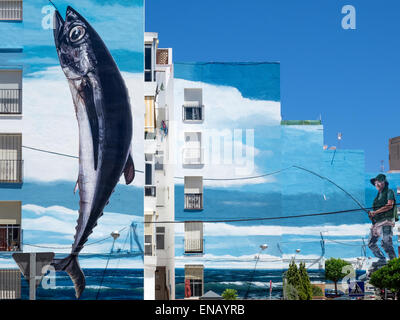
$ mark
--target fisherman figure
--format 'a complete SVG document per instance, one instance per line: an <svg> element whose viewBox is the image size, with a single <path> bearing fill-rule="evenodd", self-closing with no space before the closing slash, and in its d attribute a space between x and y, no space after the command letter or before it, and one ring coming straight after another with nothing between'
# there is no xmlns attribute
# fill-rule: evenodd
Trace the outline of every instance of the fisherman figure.
<svg viewBox="0 0 400 320"><path fill-rule="evenodd" d="M372 269L376 270L385 265L386 265L386 258L380 249L377 244L379 238L382 237L382 241L381 243L382 247L391 260L397 257L396 256L392 241L393 234L393 230L397 216L395 204L395 195L393 190L389 189L389 185L384 174L379 174L377 177L370 180L372 184L376 187L378 193L373 203L373 210L368 213L373 225L371 227L368 246L376 257L380 260L376 262L372 263Z"/></svg>

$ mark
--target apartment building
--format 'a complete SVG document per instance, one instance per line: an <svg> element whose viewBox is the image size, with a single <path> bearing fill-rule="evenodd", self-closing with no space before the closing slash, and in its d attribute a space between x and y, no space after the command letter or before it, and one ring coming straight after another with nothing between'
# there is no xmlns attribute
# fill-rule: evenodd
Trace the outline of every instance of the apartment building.
<svg viewBox="0 0 400 320"><path fill-rule="evenodd" d="M22 1L15 1L0 1L0 29L5 28L12 25L18 33L8 37L11 41L0 44L0 191L6 189L20 189L23 183L22 122L23 113L22 108L23 84L22 45L22 35L21 26L23 19ZM0 252L18 251L22 250L21 210L21 201L15 201L12 199L0 199L0 234Z"/></svg>
<svg viewBox="0 0 400 320"><path fill-rule="evenodd" d="M145 109L144 140L145 174L144 199L144 300L164 300L175 299L174 224L162 223L164 221L173 221L175 216L174 209L174 137L175 133L172 125L174 118L174 71L172 61L172 49L158 48L159 41L157 33L146 32L144 48L144 93Z"/></svg>

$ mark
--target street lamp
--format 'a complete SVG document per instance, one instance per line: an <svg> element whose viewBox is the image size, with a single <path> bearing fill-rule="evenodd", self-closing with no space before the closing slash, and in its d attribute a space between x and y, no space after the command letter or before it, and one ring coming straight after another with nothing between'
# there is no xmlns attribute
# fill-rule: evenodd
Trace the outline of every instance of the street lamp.
<svg viewBox="0 0 400 320"><path fill-rule="evenodd" d="M300 249L296 249L295 252L294 258L294 262L296 263L295 258L296 260L296 254L299 254L301 250Z"/></svg>

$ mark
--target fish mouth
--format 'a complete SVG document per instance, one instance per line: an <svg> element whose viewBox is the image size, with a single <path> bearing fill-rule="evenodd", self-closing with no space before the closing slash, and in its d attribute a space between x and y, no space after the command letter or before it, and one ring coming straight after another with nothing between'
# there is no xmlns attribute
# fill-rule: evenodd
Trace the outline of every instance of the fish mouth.
<svg viewBox="0 0 400 320"><path fill-rule="evenodd" d="M67 35L65 30L65 26L78 19L79 20L85 22L87 21L76 11L71 7L69 5L66 10L65 21L58 10L56 9L54 13L53 25L54 33L55 44L58 49L60 45L64 39Z"/></svg>

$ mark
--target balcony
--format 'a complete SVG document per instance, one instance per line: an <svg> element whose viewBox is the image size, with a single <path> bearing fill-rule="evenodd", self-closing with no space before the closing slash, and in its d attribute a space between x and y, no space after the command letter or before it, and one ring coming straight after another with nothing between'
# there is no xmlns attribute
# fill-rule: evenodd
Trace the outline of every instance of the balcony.
<svg viewBox="0 0 400 320"><path fill-rule="evenodd" d="M21 226L17 225L0 225L0 251L3 252L10 252L21 251L21 245L22 233Z"/></svg>
<svg viewBox="0 0 400 320"><path fill-rule="evenodd" d="M22 183L23 181L23 160L0 160L0 183Z"/></svg>
<svg viewBox="0 0 400 320"><path fill-rule="evenodd" d="M23 6L23 1L21 0L1 0L0 3L0 20L5 21L20 21L22 20Z"/></svg>
<svg viewBox="0 0 400 320"><path fill-rule="evenodd" d="M191 255L189 256L198 255L203 255L203 247L204 239L185 239L184 242L184 246L185 250L184 251L184 255Z"/></svg>
<svg viewBox="0 0 400 320"><path fill-rule="evenodd" d="M203 195L201 194L185 194L185 205L184 209L187 210L202 210L203 208Z"/></svg>
<svg viewBox="0 0 400 320"><path fill-rule="evenodd" d="M13 115L17 115L22 113L22 90L20 89L0 89L0 115L6 114Z"/></svg>
<svg viewBox="0 0 400 320"><path fill-rule="evenodd" d="M204 163L204 156L203 148L184 148L182 153L183 157L182 161L183 165L200 165Z"/></svg>

